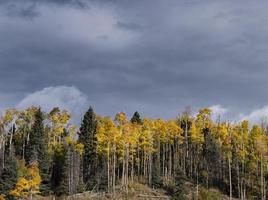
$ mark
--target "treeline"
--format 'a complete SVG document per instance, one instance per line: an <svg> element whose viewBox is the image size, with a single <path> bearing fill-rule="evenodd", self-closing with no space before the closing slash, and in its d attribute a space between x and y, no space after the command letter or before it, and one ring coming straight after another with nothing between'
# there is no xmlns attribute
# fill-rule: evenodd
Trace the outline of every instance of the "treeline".
<svg viewBox="0 0 268 200"><path fill-rule="evenodd" d="M268 168L268 130L266 124L249 126L249 121L234 123L229 123L211 119L211 109L201 109L194 118L187 110L173 120L141 118L137 111L129 121L123 112L116 114L115 118L98 116L91 107L85 114L79 129L70 123L70 112L56 108L48 113L42 112L40 108L31 107L22 111L11 109L5 111L0 120L0 199L26 199L31 198L35 195L54 195L58 196L74 194L85 191L106 191L114 195L117 186L127 193L131 184L135 182L143 183L155 188L165 188L174 198L183 199L184 180L190 181L196 185L195 196L198 197L200 186L210 188L216 188L229 195L230 199L234 197L244 200L250 198L265 200L266 196Z"/></svg>

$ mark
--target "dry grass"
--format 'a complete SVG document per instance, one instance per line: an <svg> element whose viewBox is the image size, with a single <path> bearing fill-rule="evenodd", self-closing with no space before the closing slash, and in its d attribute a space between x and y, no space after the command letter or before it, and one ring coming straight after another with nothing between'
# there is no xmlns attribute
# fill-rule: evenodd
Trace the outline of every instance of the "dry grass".
<svg viewBox="0 0 268 200"><path fill-rule="evenodd" d="M160 189L153 189L149 187L146 185L139 183L135 182L131 184L130 183L128 193L126 193L123 189L118 186L116 189L116 193L113 195L114 194L102 193L93 193L87 192L67 197L60 197L56 198L52 196L48 197L43 197L39 196L34 199L39 200L108 200L112 199L117 200L164 200L171 199L171 197L166 196L165 191ZM199 200L229 200L229 196L221 194L218 190L214 189L207 190L204 188L200 187L199 194ZM189 199L193 199L193 196L195 196L195 192L196 188L195 185L189 182L186 182L187 187L191 193L187 195Z"/></svg>

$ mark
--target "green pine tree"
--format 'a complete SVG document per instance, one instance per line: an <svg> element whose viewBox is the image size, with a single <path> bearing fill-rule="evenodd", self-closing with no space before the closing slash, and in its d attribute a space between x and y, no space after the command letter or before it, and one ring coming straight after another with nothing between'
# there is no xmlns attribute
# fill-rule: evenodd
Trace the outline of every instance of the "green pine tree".
<svg viewBox="0 0 268 200"><path fill-rule="evenodd" d="M97 182L96 177L97 169L97 165L98 157L97 159L96 138L96 132L97 122L95 114L91 106L85 114L80 128L78 141L82 144L84 145L84 151L82 163L83 163L83 178L84 182L86 185L87 189L90 189L94 187Z"/></svg>
<svg viewBox="0 0 268 200"><path fill-rule="evenodd" d="M185 183L187 180L187 179L183 173L182 170L178 169L177 168L174 172L173 183L168 184L164 186L164 188L169 195L171 196L172 200L184 200L188 199L186 195L187 194L189 193L189 188L186 187Z"/></svg>
<svg viewBox="0 0 268 200"><path fill-rule="evenodd" d="M5 166L1 174L0 175L0 194L2 194L6 195L6 199L12 199L11 195L10 197L9 195L9 191L14 188L15 184L17 183L18 175L18 164L13 152L12 151L8 157L7 155L7 158L5 162Z"/></svg>
<svg viewBox="0 0 268 200"><path fill-rule="evenodd" d="M133 115L131 119L131 122L134 123L138 124L142 124L142 120L141 120L140 115L137 110Z"/></svg>
<svg viewBox="0 0 268 200"><path fill-rule="evenodd" d="M39 168L42 181L40 188L40 190L43 195L47 195L49 193L50 183L49 184L50 176L50 161L48 151L48 133L45 131L43 122L44 118L43 114L40 108L36 111L35 116L35 120L32 128L30 134L30 138L26 148L26 154L25 159L27 164L34 160L37 160L39 164Z"/></svg>
<svg viewBox="0 0 268 200"><path fill-rule="evenodd" d="M65 195L69 195L69 181L70 161L70 151L68 146L62 145L55 149L55 150L53 158L53 165L52 182L51 180L53 190L57 197L58 196Z"/></svg>

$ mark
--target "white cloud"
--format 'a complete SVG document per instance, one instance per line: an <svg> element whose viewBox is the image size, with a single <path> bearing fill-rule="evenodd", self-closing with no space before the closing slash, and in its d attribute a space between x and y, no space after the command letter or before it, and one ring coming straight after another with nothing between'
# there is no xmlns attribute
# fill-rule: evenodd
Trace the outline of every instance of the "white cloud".
<svg viewBox="0 0 268 200"><path fill-rule="evenodd" d="M77 88L73 86L56 86L54 87L47 87L41 90L32 93L27 95L24 99L17 104L17 108L23 109L30 106L41 106L42 110L49 112L52 108L57 107L69 110L72 114L72 120L73 122L77 122L79 123L81 118L89 105L88 97L84 94Z"/></svg>
<svg viewBox="0 0 268 200"><path fill-rule="evenodd" d="M251 124L260 123L263 119L267 118L268 114L268 105L267 105L263 107L255 110L246 115L244 114L241 115L241 120L249 120Z"/></svg>
<svg viewBox="0 0 268 200"><path fill-rule="evenodd" d="M217 105L213 105L208 108L212 110L212 119L214 119L214 120L218 118L220 115L221 117L224 116L228 111L228 109L223 107L222 105L218 104Z"/></svg>
<svg viewBox="0 0 268 200"><path fill-rule="evenodd" d="M213 114L220 115L224 115L228 110L229 109L225 108L221 105L217 104L217 105L210 106L209 108L212 110Z"/></svg>

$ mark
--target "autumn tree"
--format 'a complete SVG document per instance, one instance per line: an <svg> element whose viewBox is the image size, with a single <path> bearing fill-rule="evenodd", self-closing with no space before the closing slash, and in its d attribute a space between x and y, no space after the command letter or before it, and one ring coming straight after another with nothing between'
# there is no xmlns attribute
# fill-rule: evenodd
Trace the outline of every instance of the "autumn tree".
<svg viewBox="0 0 268 200"><path fill-rule="evenodd" d="M40 189L41 177L39 173L38 162L36 161L31 162L28 167L26 167L24 161L21 161L20 164L19 176L20 176L17 183L16 184L14 189L10 191L10 195L11 195L20 199L33 199L33 196L39 193L40 193Z"/></svg>
<svg viewBox="0 0 268 200"><path fill-rule="evenodd" d="M117 148L120 144L119 145L120 139L120 134L116 126L113 122L111 118L105 117L100 119L100 122L98 127L97 128L97 149L98 153L105 156L106 158L106 164L105 169L107 169L107 188L109 192L111 192L115 193L115 189L116 177L115 172L116 174L116 161L117 163L116 156L116 152L120 150Z"/></svg>
<svg viewBox="0 0 268 200"><path fill-rule="evenodd" d="M35 121L35 115L38 109L38 108L33 106L17 112L17 117L15 122L16 126L16 133L14 136L14 141L15 155L20 158L23 159L25 159L25 155L28 142L29 144L31 130L33 125Z"/></svg>
<svg viewBox="0 0 268 200"><path fill-rule="evenodd" d="M97 190L102 189L107 191L115 197L117 185L127 194L131 186L137 181L152 187L161 187L168 191L173 198L181 199L186 197L184 184L186 180L197 186L192 192L195 198L202 198L204 188L216 187L224 193L229 195L229 199L238 198L242 200L255 198L263 200L267 198L268 156L268 144L267 127L264 122L260 125L252 124L247 120L232 123L219 120L214 121L211 117L212 110L206 108L202 109L194 116L187 110L176 119L165 120L145 118L142 121L137 111L129 121L124 111L117 113L114 118L97 116L91 108L86 112L79 130L70 122L71 113L57 107L46 113L35 107L30 107L23 110L7 109L0 118L0 200L13 198L24 199L34 198L35 194L44 195L51 191L57 196L70 195L82 192L86 189ZM16 165L20 161L18 171Z"/></svg>

